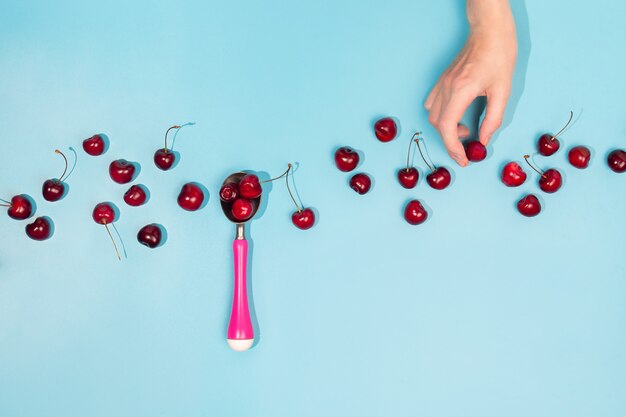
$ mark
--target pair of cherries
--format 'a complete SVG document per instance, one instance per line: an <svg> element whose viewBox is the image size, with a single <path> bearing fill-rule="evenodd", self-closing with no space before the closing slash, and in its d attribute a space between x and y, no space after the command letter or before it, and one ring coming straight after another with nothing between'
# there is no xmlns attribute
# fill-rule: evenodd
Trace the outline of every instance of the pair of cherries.
<svg viewBox="0 0 626 417"><path fill-rule="evenodd" d="M9 217L15 220L25 220L31 217L34 213L34 208L30 198L27 195L21 194L12 197L10 201L0 199L0 206L7 207L7 213ZM41 241L48 239L52 234L53 229L52 222L48 217L42 216L36 218L33 222L25 226L25 231L28 237L34 240Z"/></svg>
<svg viewBox="0 0 626 417"><path fill-rule="evenodd" d="M422 132L416 132L411 139L408 147L406 168L402 168L398 170L397 175L398 180L401 186L408 189L412 189L417 185L419 178L419 171L415 167L411 165L412 146L415 143L422 159L429 169L430 171L426 178L427 182L431 188L438 190L442 190L448 187L451 182L451 175L449 170L444 167L437 167L433 164L428 162L423 153L420 144L423 140L420 136Z"/></svg>
<svg viewBox="0 0 626 417"><path fill-rule="evenodd" d="M65 167L63 172L59 178L53 178L45 180L42 187L42 194L45 200L51 202L60 201L66 194L66 185L63 180L66 179L66 175L68 166L67 158L58 148L55 153L60 154L63 158L65 162ZM4 204L0 204L0 206L8 207L7 214L12 218L16 220L25 220L29 218L33 215L35 210L31 201L30 197L22 194L12 197L11 201L1 200ZM34 240L41 241L48 239L52 236L53 228L53 224L51 219L45 216L41 216L36 218L33 222L25 226L25 231L28 237Z"/></svg>

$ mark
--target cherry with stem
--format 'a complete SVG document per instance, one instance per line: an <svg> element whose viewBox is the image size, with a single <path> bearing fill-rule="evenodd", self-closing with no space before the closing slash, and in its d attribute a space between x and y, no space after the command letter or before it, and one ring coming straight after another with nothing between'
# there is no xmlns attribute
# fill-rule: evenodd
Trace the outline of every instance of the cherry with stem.
<svg viewBox="0 0 626 417"><path fill-rule="evenodd" d="M168 144L167 139L170 131L175 129L179 129L183 126L178 125L174 125L166 130L164 141L164 147L157 150L154 155L154 161L157 167L162 170L169 170L173 165L176 159L176 155L172 151L171 149L168 149Z"/></svg>
<svg viewBox="0 0 626 417"><path fill-rule="evenodd" d="M436 167L435 165L428 162L423 153L420 144L420 142L424 140L418 136L415 140L419 152L423 160L431 172L427 176L427 181L430 186L434 189L440 190L444 189L450 185L451 179L451 175L449 171L444 167Z"/></svg>
<svg viewBox="0 0 626 417"><path fill-rule="evenodd" d="M416 132L411 139L408 149L407 154L407 159L406 168L400 169L397 174L398 181L404 188L411 189L415 187L419 179L419 173L415 167L411 166L411 152L413 143L418 141L421 132Z"/></svg>
<svg viewBox="0 0 626 417"><path fill-rule="evenodd" d="M539 186L541 190L547 193L553 193L557 191L561 188L562 182L562 177L560 173L557 169L552 168L544 171L539 170L529 162L530 156L528 155L524 155L524 158L527 164L536 172L540 175Z"/></svg>
<svg viewBox="0 0 626 417"><path fill-rule="evenodd" d="M65 164L63 172L59 178L54 178L46 180L43 184L42 189L42 194L45 200L52 202L60 200L64 196L66 189L63 180L67 179L66 175L68 168L68 162L67 158L64 153L57 149L54 152L62 156Z"/></svg>
<svg viewBox="0 0 626 417"><path fill-rule="evenodd" d="M541 155L545 156L549 156L555 153L559 150L560 146L560 141L556 138L561 134L567 129L571 122L573 117L573 113L571 110L569 119L565 125L556 135L552 135L548 133L541 135L538 141L538 150Z"/></svg>

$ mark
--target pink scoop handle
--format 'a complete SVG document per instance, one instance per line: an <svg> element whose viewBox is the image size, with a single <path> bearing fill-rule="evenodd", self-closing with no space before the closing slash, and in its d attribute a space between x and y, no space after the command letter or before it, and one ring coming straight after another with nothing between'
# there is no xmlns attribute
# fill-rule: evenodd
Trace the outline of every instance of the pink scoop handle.
<svg viewBox="0 0 626 417"><path fill-rule="evenodd" d="M254 339L254 334L249 312L247 292L246 275L248 245L246 239L236 239L233 243L234 261L234 289L231 315L227 332L227 339L234 340L245 340Z"/></svg>

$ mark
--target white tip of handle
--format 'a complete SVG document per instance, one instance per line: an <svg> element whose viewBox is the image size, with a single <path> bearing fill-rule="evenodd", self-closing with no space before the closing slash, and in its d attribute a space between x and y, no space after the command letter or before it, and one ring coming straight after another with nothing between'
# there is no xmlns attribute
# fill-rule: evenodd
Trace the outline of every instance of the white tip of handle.
<svg viewBox="0 0 626 417"><path fill-rule="evenodd" d="M227 339L227 342L230 348L236 351L244 351L249 349L253 345L254 339Z"/></svg>

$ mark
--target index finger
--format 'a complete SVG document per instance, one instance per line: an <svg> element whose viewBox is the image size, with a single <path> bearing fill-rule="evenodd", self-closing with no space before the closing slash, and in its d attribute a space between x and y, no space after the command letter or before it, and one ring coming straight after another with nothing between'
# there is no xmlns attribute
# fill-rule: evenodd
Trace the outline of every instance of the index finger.
<svg viewBox="0 0 626 417"><path fill-rule="evenodd" d="M437 128L450 155L459 165L463 167L467 166L469 162L466 156L464 147L459 139L458 125L465 111L474 99L475 95L467 94L456 94L448 102L443 109Z"/></svg>

